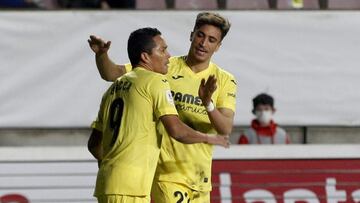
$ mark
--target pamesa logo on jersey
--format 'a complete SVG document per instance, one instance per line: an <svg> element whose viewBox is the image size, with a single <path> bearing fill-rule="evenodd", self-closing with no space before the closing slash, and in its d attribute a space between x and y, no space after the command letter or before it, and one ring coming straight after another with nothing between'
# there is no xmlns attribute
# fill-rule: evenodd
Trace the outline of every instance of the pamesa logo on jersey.
<svg viewBox="0 0 360 203"><path fill-rule="evenodd" d="M195 96L190 94L184 94L180 92L177 92L171 91L171 93L173 97L175 102L183 102L189 104L194 104L198 106L202 106L202 102L199 96Z"/></svg>
<svg viewBox="0 0 360 203"><path fill-rule="evenodd" d="M176 109L180 112L190 112L198 114L206 115L207 113L206 109L205 108L202 104L202 102L199 96L195 96L190 94L184 94L180 92L177 92L171 91L171 93L176 104ZM197 106L192 106L195 105Z"/></svg>

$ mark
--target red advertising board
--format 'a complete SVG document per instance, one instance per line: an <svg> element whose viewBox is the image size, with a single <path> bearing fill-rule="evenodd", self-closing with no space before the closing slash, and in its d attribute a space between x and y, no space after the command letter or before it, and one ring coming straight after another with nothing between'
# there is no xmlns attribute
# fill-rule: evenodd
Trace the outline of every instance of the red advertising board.
<svg viewBox="0 0 360 203"><path fill-rule="evenodd" d="M214 160L213 165L213 190L211 194L212 203L224 202L243 203L322 203L360 203L360 159L324 159L322 160Z"/></svg>
<svg viewBox="0 0 360 203"><path fill-rule="evenodd" d="M212 178L213 190L211 194L211 203L360 203L360 145L316 145L300 146L292 145L290 146L233 146L229 149L215 148L213 161ZM72 203L97 202L93 195L95 181L98 168L96 162L87 151L86 147L36 147L32 148L18 147L1 147L0 152L0 203L32 203L43 202Z"/></svg>

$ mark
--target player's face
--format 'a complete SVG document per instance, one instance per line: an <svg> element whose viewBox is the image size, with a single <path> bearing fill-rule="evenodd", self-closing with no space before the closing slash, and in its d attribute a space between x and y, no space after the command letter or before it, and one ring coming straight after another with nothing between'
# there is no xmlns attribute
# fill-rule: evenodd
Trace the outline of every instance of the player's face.
<svg viewBox="0 0 360 203"><path fill-rule="evenodd" d="M190 56L188 57L191 57L197 61L202 62L209 61L212 56L214 52L218 50L221 44L221 30L218 28L212 25L204 25L194 31L191 35L191 45L189 54Z"/></svg>
<svg viewBox="0 0 360 203"><path fill-rule="evenodd" d="M158 35L153 38L153 39L155 43L155 47L152 49L152 53L149 55L151 60L151 66L154 72L165 74L167 73L167 66L169 62L170 55L167 49L167 45L164 39L159 35Z"/></svg>

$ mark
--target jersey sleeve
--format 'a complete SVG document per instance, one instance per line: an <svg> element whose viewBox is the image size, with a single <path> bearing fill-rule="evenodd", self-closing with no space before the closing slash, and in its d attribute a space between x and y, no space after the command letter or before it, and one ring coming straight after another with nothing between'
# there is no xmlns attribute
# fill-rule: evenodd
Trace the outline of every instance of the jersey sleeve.
<svg viewBox="0 0 360 203"><path fill-rule="evenodd" d="M155 115L158 120L161 116L168 115L178 115L177 111L175 107L173 98L171 93L169 84L165 76L161 77L157 77L155 78L153 83L151 86L151 95L153 102L153 107L155 114Z"/></svg>
<svg viewBox="0 0 360 203"><path fill-rule="evenodd" d="M216 107L219 108L226 108L230 109L235 112L236 108L236 98L237 84L235 78L231 75L227 75L227 77L224 77L222 83L222 85L219 90L219 95L218 99L216 103Z"/></svg>
<svg viewBox="0 0 360 203"><path fill-rule="evenodd" d="M101 132L103 131L104 113L106 109L106 103L108 99L109 92L114 85L114 82L113 84L104 94L102 98L100 106L96 120L92 122L91 127L93 129L95 129Z"/></svg>
<svg viewBox="0 0 360 203"><path fill-rule="evenodd" d="M103 106L104 97L103 97L98 114L96 120L92 122L91 127L93 129L95 129L101 132L103 131L103 110L102 106Z"/></svg>

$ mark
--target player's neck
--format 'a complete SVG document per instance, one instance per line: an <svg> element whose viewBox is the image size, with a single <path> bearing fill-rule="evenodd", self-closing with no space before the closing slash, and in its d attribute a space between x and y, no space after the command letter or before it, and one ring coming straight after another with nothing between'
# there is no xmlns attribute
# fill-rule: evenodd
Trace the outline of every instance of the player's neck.
<svg viewBox="0 0 360 203"><path fill-rule="evenodd" d="M210 59L206 61L202 62L195 59L191 57L187 56L186 59L186 63L190 68L193 72L197 73L202 71L208 68L209 67Z"/></svg>
<svg viewBox="0 0 360 203"><path fill-rule="evenodd" d="M150 71L154 72L153 68L149 65L145 63L140 62L139 65L141 67Z"/></svg>

